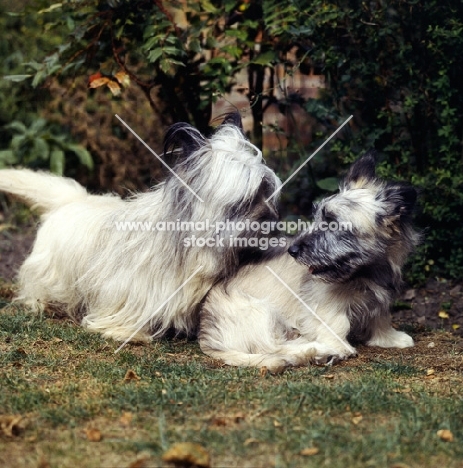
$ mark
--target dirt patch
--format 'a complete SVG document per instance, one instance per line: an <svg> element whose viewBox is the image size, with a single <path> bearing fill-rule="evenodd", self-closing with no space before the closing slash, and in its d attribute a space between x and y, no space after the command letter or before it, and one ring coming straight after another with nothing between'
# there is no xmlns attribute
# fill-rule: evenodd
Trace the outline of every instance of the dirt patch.
<svg viewBox="0 0 463 468"><path fill-rule="evenodd" d="M393 316L395 322L403 324L414 324L423 329L440 329L448 331L459 336L463 336L463 282L449 281L439 278L433 278L428 280L426 284L423 288L405 290L396 306Z"/></svg>
<svg viewBox="0 0 463 468"><path fill-rule="evenodd" d="M3 225L5 226L0 232L0 278L7 281L13 281L21 264L31 250L35 238L36 228L32 226L29 226L21 230Z"/></svg>

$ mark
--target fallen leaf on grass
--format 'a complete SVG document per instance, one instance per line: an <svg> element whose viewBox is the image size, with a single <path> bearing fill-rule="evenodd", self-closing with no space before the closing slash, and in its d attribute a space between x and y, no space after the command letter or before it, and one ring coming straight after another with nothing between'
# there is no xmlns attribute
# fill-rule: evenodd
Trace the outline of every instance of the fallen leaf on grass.
<svg viewBox="0 0 463 468"><path fill-rule="evenodd" d="M449 318L449 314L446 311L442 310L438 312L438 316L443 319L447 319Z"/></svg>
<svg viewBox="0 0 463 468"><path fill-rule="evenodd" d="M135 380L136 381L141 379L133 370L129 369L126 373L124 379L124 381L131 381Z"/></svg>
<svg viewBox="0 0 463 468"><path fill-rule="evenodd" d="M119 422L124 426L129 426L131 423L133 418L133 414L130 412L123 412L122 416L120 417Z"/></svg>
<svg viewBox="0 0 463 468"><path fill-rule="evenodd" d="M148 456L144 456L142 457L137 459L128 465L128 468L144 468L148 459Z"/></svg>
<svg viewBox="0 0 463 468"><path fill-rule="evenodd" d="M240 423L241 421L245 419L245 414L240 412L232 415L216 416L215 416L211 419L210 424L210 425L214 427L218 427L233 426Z"/></svg>
<svg viewBox="0 0 463 468"><path fill-rule="evenodd" d="M42 456L39 461L37 465L37 468L50 468L50 465L48 461Z"/></svg>
<svg viewBox="0 0 463 468"><path fill-rule="evenodd" d="M403 388L399 388L393 389L394 394L395 393L408 393L412 392L412 390L409 386Z"/></svg>
<svg viewBox="0 0 463 468"><path fill-rule="evenodd" d="M437 431L437 436L442 440L446 442L452 442L453 440L453 435L451 431L447 429L442 429Z"/></svg>
<svg viewBox="0 0 463 468"><path fill-rule="evenodd" d="M102 435L100 431L98 429L94 428L87 428L86 430L85 428L85 433L88 440L92 442L98 442L102 440Z"/></svg>
<svg viewBox="0 0 463 468"><path fill-rule="evenodd" d="M250 445L251 444L255 444L261 442L258 439L254 438L249 438L245 440L243 445L246 446Z"/></svg>
<svg viewBox="0 0 463 468"><path fill-rule="evenodd" d="M299 454L303 456L311 456L315 455L319 453L319 449L316 447L310 447L302 450L301 450Z"/></svg>
<svg viewBox="0 0 463 468"><path fill-rule="evenodd" d="M171 463L184 466L196 466L202 468L210 468L210 458L209 454L201 445L188 442L184 442L175 444L162 455L162 460L167 463Z"/></svg>
<svg viewBox="0 0 463 468"><path fill-rule="evenodd" d="M363 420L363 416L360 414L355 414L352 418L352 423L356 425L357 425Z"/></svg>
<svg viewBox="0 0 463 468"><path fill-rule="evenodd" d="M25 421L21 415L0 415L0 434L1 434L7 437L13 437L18 436L21 431L25 428Z"/></svg>

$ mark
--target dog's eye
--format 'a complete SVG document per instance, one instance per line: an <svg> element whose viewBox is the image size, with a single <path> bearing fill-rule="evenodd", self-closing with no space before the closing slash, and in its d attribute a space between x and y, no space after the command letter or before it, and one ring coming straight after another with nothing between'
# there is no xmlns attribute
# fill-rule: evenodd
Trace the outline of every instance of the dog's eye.
<svg viewBox="0 0 463 468"><path fill-rule="evenodd" d="M322 212L323 219L327 222L337 221L336 220L336 216L332 213L328 212L325 207L323 207Z"/></svg>

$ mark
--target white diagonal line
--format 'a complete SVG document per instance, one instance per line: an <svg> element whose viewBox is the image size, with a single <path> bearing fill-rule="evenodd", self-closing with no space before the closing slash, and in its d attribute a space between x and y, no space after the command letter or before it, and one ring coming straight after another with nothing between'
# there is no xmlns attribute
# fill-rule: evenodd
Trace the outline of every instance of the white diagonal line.
<svg viewBox="0 0 463 468"><path fill-rule="evenodd" d="M160 309L162 309L180 290L204 267L201 265L166 299L152 314L153 317ZM150 317L137 328L132 334L115 352L116 354L148 323L151 318Z"/></svg>
<svg viewBox="0 0 463 468"><path fill-rule="evenodd" d="M338 127L334 133L330 135L330 137L309 157L286 179L284 183L273 192L265 201L267 202L273 197L297 174L316 154L336 135L353 117L352 115L346 119L340 127Z"/></svg>
<svg viewBox="0 0 463 468"><path fill-rule="evenodd" d="M292 293L295 298L321 322L333 335L337 339L347 348L350 353L352 350L351 346L343 339L312 309L285 281L281 279L277 273L273 269L268 266L265 267L280 281L281 285L282 284Z"/></svg>
<svg viewBox="0 0 463 468"><path fill-rule="evenodd" d="M199 201L203 203L205 201L199 197L192 188L178 176L157 154L153 149L149 147L145 141L117 114L115 114L116 118L140 141L167 169L195 196Z"/></svg>

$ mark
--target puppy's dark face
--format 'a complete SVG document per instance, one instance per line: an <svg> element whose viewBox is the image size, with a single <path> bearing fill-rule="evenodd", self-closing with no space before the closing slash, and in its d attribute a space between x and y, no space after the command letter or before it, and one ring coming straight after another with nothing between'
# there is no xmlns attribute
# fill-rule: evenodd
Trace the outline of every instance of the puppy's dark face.
<svg viewBox="0 0 463 468"><path fill-rule="evenodd" d="M373 222L366 216L357 216L355 228L353 222L356 212L360 213L360 205L346 198L341 199L341 195L337 195L321 202L316 208L314 220L310 230L299 235L288 251L298 262L308 267L309 272L316 278L329 282L342 282L350 279L356 271L373 260L380 253L376 245L374 233L374 215Z"/></svg>
<svg viewBox="0 0 463 468"><path fill-rule="evenodd" d="M311 229L300 234L287 251L300 263L307 266L314 278L329 282L345 282L355 277L368 276L378 277L380 270L389 278L394 268L401 265L418 238L410 226L411 213L416 199L416 191L408 186L396 183L386 183L377 179L374 170L374 159L371 154L367 154L354 163L342 185L339 193L323 200L315 206L314 219Z"/></svg>

